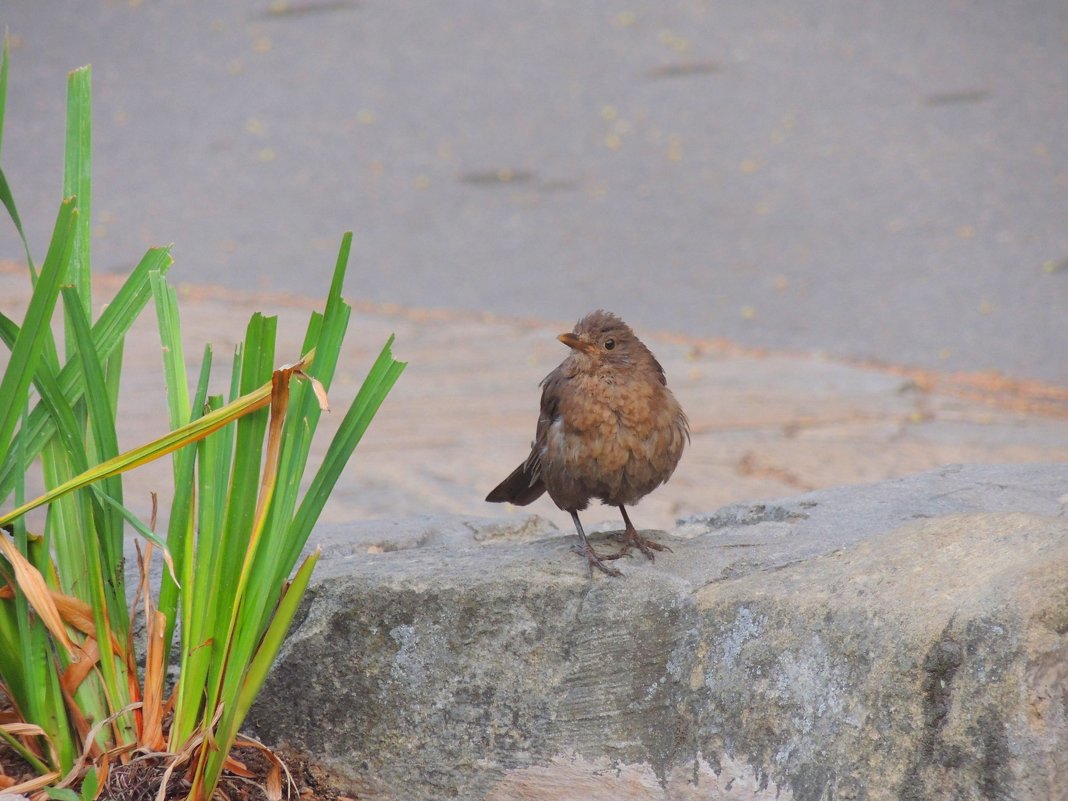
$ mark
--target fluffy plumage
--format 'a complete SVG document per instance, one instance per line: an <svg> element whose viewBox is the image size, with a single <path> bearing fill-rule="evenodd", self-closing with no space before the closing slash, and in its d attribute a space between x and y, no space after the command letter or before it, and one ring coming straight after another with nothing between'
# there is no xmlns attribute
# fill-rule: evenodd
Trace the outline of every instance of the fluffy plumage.
<svg viewBox="0 0 1068 801"><path fill-rule="evenodd" d="M687 418L667 385L662 366L626 324L614 314L598 310L586 316L559 339L571 348L568 357L542 381L541 410L529 457L488 495L486 501L527 505L546 491L558 507L571 513L590 566L614 576L620 573L602 562L623 555L598 556L589 545L577 514L594 498L620 508L626 525L624 553L634 546L653 559L653 551L666 548L637 534L625 510L671 477L689 437Z"/></svg>

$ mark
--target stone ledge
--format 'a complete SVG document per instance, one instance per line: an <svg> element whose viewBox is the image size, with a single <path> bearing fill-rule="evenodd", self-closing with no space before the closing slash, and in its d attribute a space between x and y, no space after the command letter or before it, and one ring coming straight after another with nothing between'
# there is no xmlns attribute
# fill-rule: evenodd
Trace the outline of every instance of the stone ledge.
<svg viewBox="0 0 1068 801"><path fill-rule="evenodd" d="M262 738L299 749L352 782L364 799L804 799L1053 798L1068 788L1068 518L1068 465L954 466L896 481L817 492L786 500L735 507L683 521L667 540L675 551L650 562L623 559L623 580L587 579L582 561L568 551L575 538L536 519L513 523L442 518L322 529L325 554L302 612L249 722Z"/></svg>

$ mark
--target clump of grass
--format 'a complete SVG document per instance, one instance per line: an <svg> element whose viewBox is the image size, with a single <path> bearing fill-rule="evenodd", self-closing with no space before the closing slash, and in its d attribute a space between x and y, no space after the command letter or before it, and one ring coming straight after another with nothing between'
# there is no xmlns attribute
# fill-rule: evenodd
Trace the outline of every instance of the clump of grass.
<svg viewBox="0 0 1068 801"><path fill-rule="evenodd" d="M193 801L209 799L225 767L239 768L229 755L246 714L266 678L318 559L317 552L301 561L299 557L332 489L371 420L405 366L392 358L388 340L350 405L307 489L301 492L312 440L333 378L352 308L341 298L352 236L345 235L323 311L312 313L298 359L276 368L276 318L254 314L235 356L228 395L208 394L213 351L207 346L192 394L186 370L176 294L165 278L173 261L167 248L150 249L97 319L92 321L90 246L91 151L91 73L87 66L69 75L64 190L48 250L37 268L4 173L0 167L0 198L23 243L33 293L20 323L0 314L0 337L11 351L0 382L0 606L0 687L14 708L15 720L0 720L0 738L38 771L36 779L7 791L44 791L50 798L92 799L102 792L111 769L144 754L162 755L159 797L181 775ZM154 301L163 351L171 431L143 446L120 454L116 432L124 337L149 301ZM167 454L173 456L173 497L165 535L158 535L125 506L121 474ZM123 557L125 535L131 530L145 539L140 598L148 631L145 665L135 661ZM167 664L179 622L178 677L171 696L165 698ZM157 551L166 565L160 587L149 589L147 565ZM26 500L26 474L39 465L45 494ZM24 514L41 506L48 508L43 532L29 532ZM2 136L8 65L6 42L0 67L0 132ZM53 331L61 309L63 356ZM275 759L268 784L278 786L281 768Z"/></svg>

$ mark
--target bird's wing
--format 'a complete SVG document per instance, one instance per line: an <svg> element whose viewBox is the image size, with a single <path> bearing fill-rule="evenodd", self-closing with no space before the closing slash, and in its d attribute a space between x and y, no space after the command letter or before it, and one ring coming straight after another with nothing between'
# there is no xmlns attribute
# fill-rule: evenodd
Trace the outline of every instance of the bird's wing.
<svg viewBox="0 0 1068 801"><path fill-rule="evenodd" d="M562 386L566 379L560 366L556 368L543 379L541 383L542 391L539 417L532 449L527 461L528 469L534 474L540 476L541 459L546 447L550 427L560 416L559 406Z"/></svg>
<svg viewBox="0 0 1068 801"><path fill-rule="evenodd" d="M487 496L486 500L490 502L509 502L519 505L525 505L533 501L546 490L541 477L542 456L548 436L549 428L559 415L559 400L560 386L564 376L558 367L541 381L542 391L539 417L534 441L527 459L521 464Z"/></svg>
<svg viewBox="0 0 1068 801"><path fill-rule="evenodd" d="M652 362L658 374L659 382L666 387L667 384L666 375L662 366L656 358L652 356L650 351L650 357L652 358Z"/></svg>

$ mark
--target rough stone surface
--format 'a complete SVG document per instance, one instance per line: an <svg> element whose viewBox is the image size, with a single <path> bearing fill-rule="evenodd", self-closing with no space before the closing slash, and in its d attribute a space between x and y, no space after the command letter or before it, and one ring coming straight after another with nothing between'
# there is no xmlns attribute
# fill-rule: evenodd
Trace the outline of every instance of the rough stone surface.
<svg viewBox="0 0 1068 801"><path fill-rule="evenodd" d="M309 597L249 722L261 738L303 750L350 780L362 799L797 799L1050 799L1068 792L1068 465L954 467L873 485L817 492L778 502L730 507L681 522L658 561L623 560L623 580L587 579L581 560L567 551L575 539L534 517L525 523L433 518L402 523L335 526L319 531L325 553Z"/></svg>

